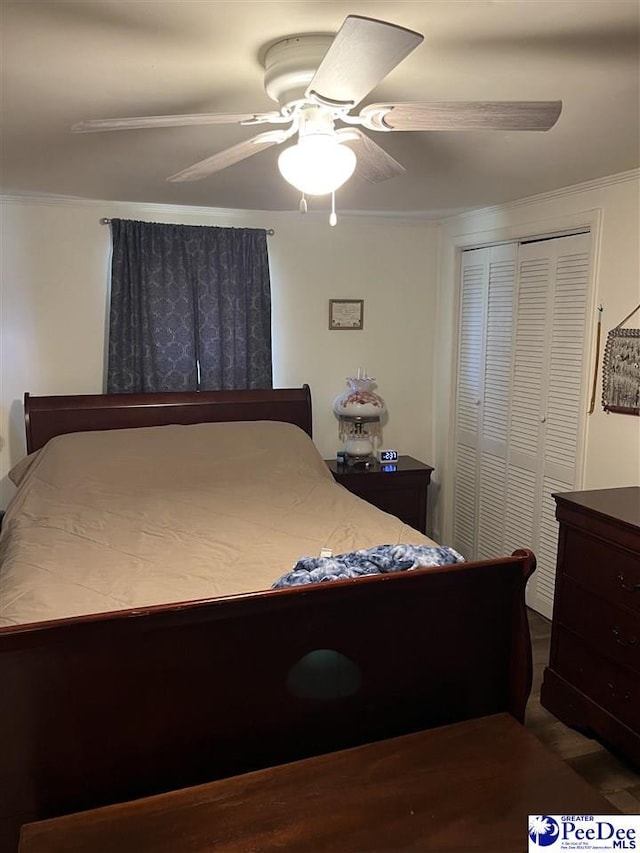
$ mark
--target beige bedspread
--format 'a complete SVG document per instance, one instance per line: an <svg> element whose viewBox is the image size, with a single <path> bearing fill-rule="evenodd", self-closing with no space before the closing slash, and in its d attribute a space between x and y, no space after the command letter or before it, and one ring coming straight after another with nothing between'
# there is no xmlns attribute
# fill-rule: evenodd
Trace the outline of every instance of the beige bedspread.
<svg viewBox="0 0 640 853"><path fill-rule="evenodd" d="M0 537L0 626L267 589L302 556L319 555L322 547L335 553L390 543L433 544L430 540L392 516L382 512L337 485L309 437L297 427L282 423L264 421L116 430L59 436L13 470L19 488L7 511Z"/></svg>

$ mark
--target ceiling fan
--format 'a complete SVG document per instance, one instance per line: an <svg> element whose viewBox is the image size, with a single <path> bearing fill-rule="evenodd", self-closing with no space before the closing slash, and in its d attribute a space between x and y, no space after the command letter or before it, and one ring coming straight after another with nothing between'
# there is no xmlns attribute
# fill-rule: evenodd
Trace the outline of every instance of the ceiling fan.
<svg viewBox="0 0 640 853"><path fill-rule="evenodd" d="M248 114L221 113L84 120L71 127L74 132L88 132L214 124L281 125L221 151L167 178L172 182L198 181L272 146L279 145L298 135L298 142L282 151L278 162L281 174L304 194L323 195L333 192L354 173L373 184L403 173L406 169L360 129L377 132L412 131L525 130L546 131L556 123L562 108L562 101L446 102L375 103L353 113L355 107L423 41L424 35L390 23L350 14L334 37L314 34L288 37L270 47L265 56L265 91L280 106L277 111ZM336 128L336 122L347 126Z"/></svg>

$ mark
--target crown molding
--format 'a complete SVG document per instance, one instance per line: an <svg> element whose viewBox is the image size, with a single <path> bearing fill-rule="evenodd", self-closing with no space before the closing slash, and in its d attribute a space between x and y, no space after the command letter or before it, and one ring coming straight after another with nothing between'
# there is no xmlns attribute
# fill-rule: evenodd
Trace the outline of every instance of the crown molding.
<svg viewBox="0 0 640 853"><path fill-rule="evenodd" d="M111 212L135 207L137 211L149 214L178 213L188 215L216 216L239 220L246 219L248 215L255 216L271 216L279 212L254 210L247 211L234 209L163 204L144 202L90 199L81 197L58 195L53 194L7 193L0 196L0 201L10 203L32 204L43 206L59 206L101 208L107 209Z"/></svg>
<svg viewBox="0 0 640 853"><path fill-rule="evenodd" d="M595 179L508 202L483 208L478 208L441 220L443 223L475 217L479 214L485 215L526 206L536 203L552 200L591 191L602 189L622 183L632 182L640 180L640 168Z"/></svg>
<svg viewBox="0 0 640 853"><path fill-rule="evenodd" d="M226 222L243 223L251 222L254 228L256 221L272 220L270 227L277 221L300 220L301 213L296 209L282 211L258 210L250 209L246 210L143 202L89 199L80 197L49 194L7 193L0 196L0 204L31 204L39 206L52 206L83 207L95 209L100 218L130 217L133 208L136 216L171 216L180 215L213 218ZM361 219L393 221L395 223L407 223L436 227L442 218L426 211L414 212L364 211L362 210L338 210L338 219ZM309 210L304 218L308 221L327 220L328 210Z"/></svg>
<svg viewBox="0 0 640 853"><path fill-rule="evenodd" d="M298 211L243 210L209 207L111 200L101 200L52 194L9 193L0 195L0 203L99 208L101 216L115 217L120 210L125 215L134 207L137 213L150 216L179 214L186 215L221 218L228 222L254 222L258 219L284 220L301 216ZM381 211L343 210L338 213L342 218L361 218L394 220L399 223L403 221L434 226L473 217L517 208L621 184L640 180L640 168L638 168L500 204L463 211L407 211L399 212ZM308 211L310 220L325 215L325 211Z"/></svg>

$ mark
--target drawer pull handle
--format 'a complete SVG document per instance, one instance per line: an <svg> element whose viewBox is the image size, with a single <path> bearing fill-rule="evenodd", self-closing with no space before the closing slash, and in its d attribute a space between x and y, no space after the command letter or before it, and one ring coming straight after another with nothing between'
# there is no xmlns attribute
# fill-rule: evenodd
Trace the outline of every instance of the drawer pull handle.
<svg viewBox="0 0 640 853"><path fill-rule="evenodd" d="M632 592L640 590L640 583L630 584L626 583L624 575L618 575L618 580L621 587L626 591Z"/></svg>
<svg viewBox="0 0 640 853"><path fill-rule="evenodd" d="M607 683L607 686L611 692L612 697L616 699L616 691L617 689L613 683ZM627 702L631 700L631 692L627 690L621 698L623 702Z"/></svg>
<svg viewBox="0 0 640 853"><path fill-rule="evenodd" d="M617 644L622 646L629 647L637 645L638 639L635 635L628 638L624 638L621 634L620 630L617 626L612 629L613 636Z"/></svg>

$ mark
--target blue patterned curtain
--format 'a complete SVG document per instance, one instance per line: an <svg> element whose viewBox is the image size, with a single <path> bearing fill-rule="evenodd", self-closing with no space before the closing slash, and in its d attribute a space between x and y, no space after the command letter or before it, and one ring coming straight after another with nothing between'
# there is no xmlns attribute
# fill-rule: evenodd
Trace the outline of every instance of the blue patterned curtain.
<svg viewBox="0 0 640 853"><path fill-rule="evenodd" d="M113 243L107 387L109 393L264 388L272 386L270 283L266 231L262 229L241 229L152 223L112 219L111 226Z"/></svg>

